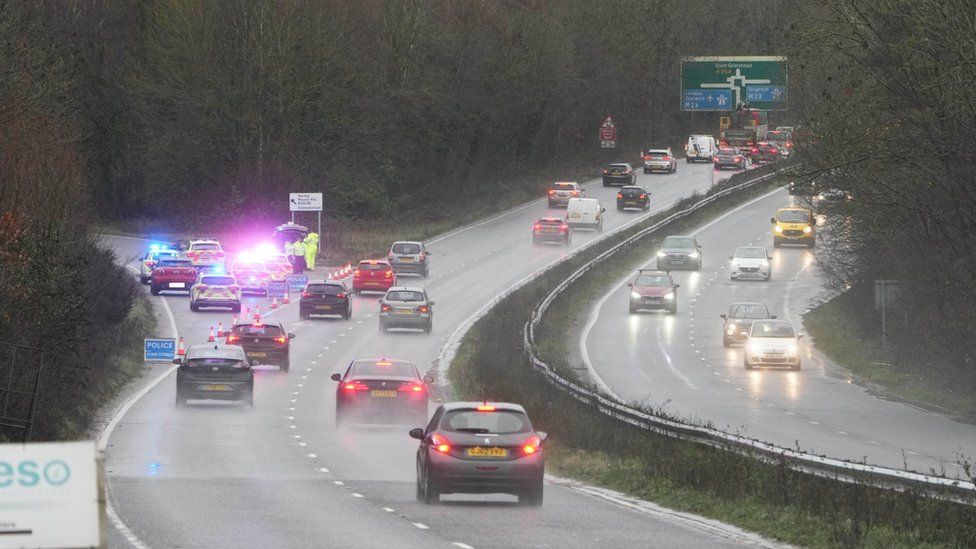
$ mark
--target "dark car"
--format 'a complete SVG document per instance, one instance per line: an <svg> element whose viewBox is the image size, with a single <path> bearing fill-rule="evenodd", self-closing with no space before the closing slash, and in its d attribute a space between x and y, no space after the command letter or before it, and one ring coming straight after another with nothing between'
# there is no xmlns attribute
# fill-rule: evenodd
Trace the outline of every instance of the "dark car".
<svg viewBox="0 0 976 549"><path fill-rule="evenodd" d="M351 319L351 311L352 307L350 293L343 282L336 280L329 280L321 282L310 282L303 289L299 303L299 314L301 319L310 319L312 315L338 315L347 320Z"/></svg>
<svg viewBox="0 0 976 549"><path fill-rule="evenodd" d="M766 142L758 142L750 149L749 156L757 164L773 162L778 160L782 157L778 146L772 143Z"/></svg>
<svg viewBox="0 0 976 549"><path fill-rule="evenodd" d="M730 168L743 170L747 167L748 161L746 157L739 149L733 148L720 148L713 157L713 164L716 169L721 169Z"/></svg>
<svg viewBox="0 0 976 549"><path fill-rule="evenodd" d="M635 208L647 211L650 206L650 193L642 187L636 186L623 186L617 194L617 211L622 211L627 208Z"/></svg>
<svg viewBox="0 0 976 549"><path fill-rule="evenodd" d="M417 475L416 498L428 504L438 503L441 494L460 493L504 493L517 495L520 504L538 506L543 504L543 478L545 462L544 442L547 434L534 430L523 407L517 404L501 403L455 402L440 405L426 428L415 428L410 431L410 437L420 440L416 461Z"/></svg>
<svg viewBox="0 0 976 549"><path fill-rule="evenodd" d="M571 242L572 231L564 219L556 217L543 217L533 224L533 243L537 244L541 242L559 242L568 246Z"/></svg>
<svg viewBox="0 0 976 549"><path fill-rule="evenodd" d="M678 303L677 291L679 287L668 272L648 269L640 269L637 276L633 282L627 285L631 289L629 303L629 313L635 313L642 309L663 309L672 314L677 313Z"/></svg>
<svg viewBox="0 0 976 549"><path fill-rule="evenodd" d="M253 364L270 365L277 365L282 372L289 372L290 340L296 336L291 333L287 333L280 321L273 321L267 324L259 319L252 322L240 322L234 325L226 338L226 345L236 345L242 347L248 360Z"/></svg>
<svg viewBox="0 0 976 549"><path fill-rule="evenodd" d="M656 258L656 265L658 270L671 270L679 268L698 270L702 267L702 247L694 236L667 236L663 242Z"/></svg>
<svg viewBox="0 0 976 549"><path fill-rule="evenodd" d="M410 361L381 358L354 359L343 374L333 374L330 379L339 382L336 391L336 425L349 421L395 422L405 420L412 423L423 423L427 420L428 398L427 385L433 381L430 377L421 377L416 366Z"/></svg>
<svg viewBox="0 0 976 549"><path fill-rule="evenodd" d="M182 359L175 359L174 363L178 365L176 387L176 406L184 407L189 399L221 400L238 400L248 406L253 406L254 375L249 361L240 347L216 344L191 345Z"/></svg>
<svg viewBox="0 0 976 549"><path fill-rule="evenodd" d="M628 163L611 163L603 171L603 186L607 187L613 185L632 185L636 184L636 173L632 166Z"/></svg>
<svg viewBox="0 0 976 549"><path fill-rule="evenodd" d="M742 343L747 339L754 320L771 319L777 319L776 315L772 315L764 304L756 302L738 302L730 305L729 311L720 315L723 320L723 347L729 347L734 343Z"/></svg>
<svg viewBox="0 0 976 549"><path fill-rule="evenodd" d="M388 260L396 275L403 273L414 274L427 278L429 271L429 260L430 253L422 242L416 241L398 241L393 244L388 254Z"/></svg>

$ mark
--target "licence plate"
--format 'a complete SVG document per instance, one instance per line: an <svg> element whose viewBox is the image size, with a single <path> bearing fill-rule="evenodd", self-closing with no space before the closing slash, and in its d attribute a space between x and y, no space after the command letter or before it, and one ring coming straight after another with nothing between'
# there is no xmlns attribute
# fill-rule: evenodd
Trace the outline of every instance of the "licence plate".
<svg viewBox="0 0 976 549"><path fill-rule="evenodd" d="M571 213L570 216L571 217L575 219L581 217L581 214L577 213Z"/></svg>
<svg viewBox="0 0 976 549"><path fill-rule="evenodd" d="M372 397L383 398L397 398L397 391L387 390L372 390L370 394Z"/></svg>
<svg viewBox="0 0 976 549"><path fill-rule="evenodd" d="M170 284L169 282L169 287L174 288L185 288L185 283L181 282L171 282Z"/></svg>
<svg viewBox="0 0 976 549"><path fill-rule="evenodd" d="M787 236L787 239L791 240L795 240L799 238L800 237L794 236Z"/></svg>
<svg viewBox="0 0 976 549"><path fill-rule="evenodd" d="M332 308L332 306L328 305L320 305L316 306L317 311L318 310L331 310Z"/></svg>
<svg viewBox="0 0 976 549"><path fill-rule="evenodd" d="M625 201L624 204L627 205L635 205L638 203L635 201Z"/></svg>
<svg viewBox="0 0 976 549"><path fill-rule="evenodd" d="M544 229L543 228L542 233L547 234L557 234L559 231L556 229Z"/></svg>
<svg viewBox="0 0 976 549"><path fill-rule="evenodd" d="M684 260L678 259L673 259L668 261L671 264L680 264L684 263Z"/></svg>
<svg viewBox="0 0 976 549"><path fill-rule="evenodd" d="M232 391L232 389L229 385L221 384L206 384L198 387L198 390L209 391Z"/></svg>
<svg viewBox="0 0 976 549"><path fill-rule="evenodd" d="M508 450L504 448L494 447L472 447L467 449L467 455L473 457L507 457L508 453Z"/></svg>
<svg viewBox="0 0 976 549"><path fill-rule="evenodd" d="M267 356L267 353L263 352L249 352L245 354L250 357L263 358Z"/></svg>
<svg viewBox="0 0 976 549"><path fill-rule="evenodd" d="M400 315L407 314L413 314L413 309L398 309L394 310L395 314L402 314Z"/></svg>
<svg viewBox="0 0 976 549"><path fill-rule="evenodd" d="M402 262L413 262L413 258L409 257L404 257L399 259Z"/></svg>

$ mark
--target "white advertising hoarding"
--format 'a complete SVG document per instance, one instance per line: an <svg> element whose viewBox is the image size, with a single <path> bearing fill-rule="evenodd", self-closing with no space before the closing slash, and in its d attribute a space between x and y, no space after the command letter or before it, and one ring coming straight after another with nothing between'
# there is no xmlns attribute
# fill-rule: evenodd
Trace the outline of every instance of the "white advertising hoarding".
<svg viewBox="0 0 976 549"><path fill-rule="evenodd" d="M78 547L98 547L103 544L101 527L97 454L94 441L78 442L11 444L0 444L0 549L28 547L47 548Z"/></svg>

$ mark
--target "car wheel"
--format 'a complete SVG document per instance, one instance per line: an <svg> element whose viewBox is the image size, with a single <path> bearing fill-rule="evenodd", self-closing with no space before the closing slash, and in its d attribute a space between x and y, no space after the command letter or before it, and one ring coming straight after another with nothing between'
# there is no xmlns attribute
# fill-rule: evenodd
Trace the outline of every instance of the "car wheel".
<svg viewBox="0 0 976 549"><path fill-rule="evenodd" d="M433 505L438 504L441 496L435 481L433 480L429 470L425 476L424 495L424 504Z"/></svg>
<svg viewBox="0 0 976 549"><path fill-rule="evenodd" d="M571 242L571 238L568 233L564 241L565 246L569 246Z"/></svg>
<svg viewBox="0 0 976 549"><path fill-rule="evenodd" d="M290 358L286 358L284 363L279 365L279 369L284 373L288 373L290 368Z"/></svg>
<svg viewBox="0 0 976 549"><path fill-rule="evenodd" d="M649 174L650 172L650 170L646 168L642 170L644 174Z"/></svg>
<svg viewBox="0 0 976 549"><path fill-rule="evenodd" d="M618 205L616 209L617 209L618 212L622 212L624 208L623 207Z"/></svg>
<svg viewBox="0 0 976 549"><path fill-rule="evenodd" d="M424 502L425 498L423 488L421 484L420 478L418 477L415 483L416 493L415 497L418 502Z"/></svg>
<svg viewBox="0 0 976 549"><path fill-rule="evenodd" d="M306 312L302 311L304 312L300 312L300 318L303 320L309 320L311 315L309 314L311 313Z"/></svg>
<svg viewBox="0 0 976 549"><path fill-rule="evenodd" d="M177 388L175 403L177 407L185 407L187 403L187 399L181 391Z"/></svg>
<svg viewBox="0 0 976 549"><path fill-rule="evenodd" d="M519 495L519 504L535 507L543 505L544 491L542 479L540 479L536 482L533 482L532 486L525 489L523 493Z"/></svg>
<svg viewBox="0 0 976 549"><path fill-rule="evenodd" d="M604 179L603 184L604 187L608 187L611 185L606 181Z"/></svg>
<svg viewBox="0 0 976 549"><path fill-rule="evenodd" d="M727 348L731 347L732 343L727 337L723 337L723 347Z"/></svg>
<svg viewBox="0 0 976 549"><path fill-rule="evenodd" d="M629 313L633 314L637 312L637 308L632 304L630 304L629 307Z"/></svg>
<svg viewBox="0 0 976 549"><path fill-rule="evenodd" d="M534 236L533 237L532 241L534 245L537 245L539 242L538 238Z"/></svg>
<svg viewBox="0 0 976 549"><path fill-rule="evenodd" d="M140 275L140 280L141 284L146 285L150 284L149 283L149 277L141 276Z"/></svg>
<svg viewBox="0 0 976 549"><path fill-rule="evenodd" d="M240 313L241 311L241 305L239 304L237 305L236 305L231 308L232 312L236 313Z"/></svg>
<svg viewBox="0 0 976 549"><path fill-rule="evenodd" d="M669 314L673 315L677 313L677 303L675 303L675 305L670 308L668 312Z"/></svg>
<svg viewBox="0 0 976 549"><path fill-rule="evenodd" d="M335 413L335 424L336 428L340 428L344 426L346 422L346 416L344 412L337 405Z"/></svg>
<svg viewBox="0 0 976 549"><path fill-rule="evenodd" d="M799 371L801 368L801 363L799 360L798 363L794 366L790 368L794 371Z"/></svg>
<svg viewBox="0 0 976 549"><path fill-rule="evenodd" d="M160 291L157 287L153 286L151 286L150 291L153 296L159 295Z"/></svg>
<svg viewBox="0 0 976 549"><path fill-rule="evenodd" d="M750 364L745 356L743 356L743 365L746 370L752 370L753 366Z"/></svg>
<svg viewBox="0 0 976 549"><path fill-rule="evenodd" d="M422 276L423 279L427 279L429 275L429 268L425 268L425 269Z"/></svg>
<svg viewBox="0 0 976 549"><path fill-rule="evenodd" d="M555 207L553 202L549 201L551 202L548 202L548 206L549 208L553 208Z"/></svg>
<svg viewBox="0 0 976 549"><path fill-rule="evenodd" d="M345 320L350 320L351 318L351 307L347 307L347 311L346 311L344 316Z"/></svg>
<svg viewBox="0 0 976 549"><path fill-rule="evenodd" d="M773 242L774 248L778 248L781 246L781 242L778 240L774 238L774 240Z"/></svg>
<svg viewBox="0 0 976 549"><path fill-rule="evenodd" d="M242 400L242 404L249 408L253 408L253 389L246 392Z"/></svg>
<svg viewBox="0 0 976 549"><path fill-rule="evenodd" d="M771 273L770 273L768 274L767 274L764 280L768 282L769 281L771 280Z"/></svg>
<svg viewBox="0 0 976 549"><path fill-rule="evenodd" d="M700 256L696 267L695 270L698 271L702 268L703 261L703 257Z"/></svg>
<svg viewBox="0 0 976 549"><path fill-rule="evenodd" d="M199 310L199 308L195 303L191 302L190 301L189 307L192 312L198 312Z"/></svg>
<svg viewBox="0 0 976 549"><path fill-rule="evenodd" d="M690 157L686 157L686 163L689 164L692 162Z"/></svg>
<svg viewBox="0 0 976 549"><path fill-rule="evenodd" d="M380 322L378 325L378 332L383 333L387 332L386 331L386 327L383 322Z"/></svg>
<svg viewBox="0 0 976 549"><path fill-rule="evenodd" d="M432 321L429 321L425 329L425 333L427 334L431 334L432 330Z"/></svg>

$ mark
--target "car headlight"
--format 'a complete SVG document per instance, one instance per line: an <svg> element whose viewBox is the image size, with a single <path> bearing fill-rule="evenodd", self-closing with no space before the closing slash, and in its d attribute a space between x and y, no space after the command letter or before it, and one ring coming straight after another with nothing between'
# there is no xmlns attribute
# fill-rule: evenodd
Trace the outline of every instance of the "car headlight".
<svg viewBox="0 0 976 549"><path fill-rule="evenodd" d="M643 296L640 293L633 291L630 293L630 297L633 299L639 299Z"/></svg>
<svg viewBox="0 0 976 549"><path fill-rule="evenodd" d="M662 258L667 257L667 255L664 251L660 251L657 253L657 257Z"/></svg>
<svg viewBox="0 0 976 549"><path fill-rule="evenodd" d="M734 335L735 331L734 328L731 328L726 331L727 335Z"/></svg>
<svg viewBox="0 0 976 549"><path fill-rule="evenodd" d="M731 265L731 269L734 270L738 270L739 268L739 264L735 262L734 261Z"/></svg>
<svg viewBox="0 0 976 549"><path fill-rule="evenodd" d="M667 300L673 300L675 296L674 293L675 292L671 292L667 294L663 297Z"/></svg>
<svg viewBox="0 0 976 549"><path fill-rule="evenodd" d="M766 268L770 266L769 262L764 260L760 264L761 267Z"/></svg>
<svg viewBox="0 0 976 549"><path fill-rule="evenodd" d="M762 350L762 349L761 345L757 342L750 342L748 346L748 348L749 352L755 355L761 354Z"/></svg>
<svg viewBox="0 0 976 549"><path fill-rule="evenodd" d="M783 231L783 230L780 226L776 225L773 230L777 233L782 233Z"/></svg>
<svg viewBox="0 0 976 549"><path fill-rule="evenodd" d="M693 252L689 254L690 259L691 258L694 259L698 258L700 254L697 252Z"/></svg>
<svg viewBox="0 0 976 549"><path fill-rule="evenodd" d="M795 344L793 344L789 346L787 350L788 354L792 355L796 355L798 351L798 346Z"/></svg>
<svg viewBox="0 0 976 549"><path fill-rule="evenodd" d="M803 232L806 234L808 234L812 232L812 228L809 226L805 227L804 226Z"/></svg>

